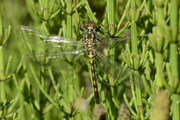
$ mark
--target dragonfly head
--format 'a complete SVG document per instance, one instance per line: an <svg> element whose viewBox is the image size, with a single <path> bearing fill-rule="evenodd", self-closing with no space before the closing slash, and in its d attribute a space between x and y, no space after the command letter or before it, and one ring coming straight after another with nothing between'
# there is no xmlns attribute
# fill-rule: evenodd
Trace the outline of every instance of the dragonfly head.
<svg viewBox="0 0 180 120"><path fill-rule="evenodd" d="M96 24L94 22L90 21L89 21L82 26L85 28L91 27L96 28Z"/></svg>
<svg viewBox="0 0 180 120"><path fill-rule="evenodd" d="M94 22L90 21L89 21L83 25L84 28L89 31L94 31L96 28L96 24Z"/></svg>

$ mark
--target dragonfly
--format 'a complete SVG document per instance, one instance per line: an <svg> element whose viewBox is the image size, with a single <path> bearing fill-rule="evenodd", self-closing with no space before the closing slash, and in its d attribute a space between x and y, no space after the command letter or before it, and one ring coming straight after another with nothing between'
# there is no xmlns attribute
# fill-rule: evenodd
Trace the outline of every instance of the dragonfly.
<svg viewBox="0 0 180 120"><path fill-rule="evenodd" d="M102 26L98 25L91 21L89 21L83 25L83 29L79 27L79 23L78 26L78 30L82 30L82 34L77 35L77 37L84 37L83 41L78 40L80 39L74 39L60 36L50 35L46 32L36 29L25 26L20 27L17 29L17 33L25 42L26 43L30 44L33 50L32 49L33 52L25 55L22 60L22 63L26 65L27 66L31 66L38 68L49 68L53 70L63 70L67 71L68 69L67 65L72 65L76 63L80 63L79 66L82 66L86 64L88 59L90 64L91 70L91 76L93 83L94 94L95 102L96 104L100 104L100 100L99 95L96 74L96 66L97 66L106 74L113 77L115 80L122 81L126 78L127 78L132 74L134 74L133 70L127 67L125 67L118 63L112 60L98 51L98 50L103 49L108 46L109 48L108 44L111 43L112 47L125 44L130 37L118 38L114 38L102 39L97 33L101 27ZM139 81L141 77L137 74L135 74L136 78L137 81Z"/></svg>

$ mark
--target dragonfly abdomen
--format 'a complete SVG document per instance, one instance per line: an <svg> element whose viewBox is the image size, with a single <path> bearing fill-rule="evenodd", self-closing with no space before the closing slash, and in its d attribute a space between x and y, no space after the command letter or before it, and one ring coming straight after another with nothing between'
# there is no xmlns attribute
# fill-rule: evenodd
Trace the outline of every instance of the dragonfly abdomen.
<svg viewBox="0 0 180 120"><path fill-rule="evenodd" d="M95 57L95 53L90 53L92 52L88 53L88 56L91 67L92 78L93 82L94 93L96 104L100 104L99 95L97 83L96 79L95 66L94 61Z"/></svg>

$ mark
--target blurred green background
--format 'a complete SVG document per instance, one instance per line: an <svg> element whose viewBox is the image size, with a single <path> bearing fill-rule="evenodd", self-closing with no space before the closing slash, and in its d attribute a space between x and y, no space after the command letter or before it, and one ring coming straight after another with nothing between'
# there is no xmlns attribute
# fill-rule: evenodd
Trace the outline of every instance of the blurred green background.
<svg viewBox="0 0 180 120"><path fill-rule="evenodd" d="M27 120L35 119L58 120L67 119L82 120L98 120L106 114L106 120L125 119L120 117L124 112L127 119L156 120L164 120L169 119L178 120L180 117L180 109L178 104L180 91L179 82L179 44L180 39L179 35L180 21L179 19L180 13L178 1L174 0L170 1L166 0L165 1L157 0L150 1L136 0L136 7L132 7L134 1L120 0L113 2L109 0L80 0L76 1L78 10L78 14L75 13L74 4L68 4L70 0L0 0L0 5L1 23L0 27L3 31L3 39L8 41L1 46L0 57L0 67L1 71L0 76L1 84L0 119ZM53 34L68 36L68 29L69 17L72 21L72 37L76 36L77 25L79 16L81 27L87 20L91 20L99 24L103 27L98 34L103 37L110 33L110 37L125 36L130 34L135 37L138 35L149 34L148 39L138 41L138 56L134 55L132 48L132 42L125 47L124 54L117 53L115 59L125 58L124 62L141 74L142 83L145 87L141 89L142 93L132 90L133 86L119 85L101 82L99 86L101 96L101 105L96 106L94 100L93 92L88 69L72 70L74 72L56 72L48 70L41 70L28 67L22 65L21 60L22 56L30 52L16 32L17 28L21 26L28 26L34 28L40 28ZM68 73L72 74L77 78L68 84ZM138 28L134 30L136 34L133 33L132 27L134 24ZM111 10L111 2L116 4ZM70 12L67 11L69 6L72 7ZM110 15L115 16L111 21ZM109 55L112 51L108 49ZM116 53L120 51L118 47ZM73 96L69 99L69 94ZM123 102L126 102L127 107ZM132 16L134 16L134 22ZM172 48L175 48L173 52ZM171 106L171 115L170 113Z"/></svg>

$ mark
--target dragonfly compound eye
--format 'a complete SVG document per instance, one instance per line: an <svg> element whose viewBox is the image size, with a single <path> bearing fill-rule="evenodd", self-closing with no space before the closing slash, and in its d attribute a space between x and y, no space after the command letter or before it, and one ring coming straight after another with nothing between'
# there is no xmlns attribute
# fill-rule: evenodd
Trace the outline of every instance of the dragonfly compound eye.
<svg viewBox="0 0 180 120"><path fill-rule="evenodd" d="M91 23L91 26L94 28L96 28L96 24L95 23Z"/></svg>
<svg viewBox="0 0 180 120"><path fill-rule="evenodd" d="M91 27L96 28L96 24L94 22L90 21L89 21L83 25L84 28Z"/></svg>

